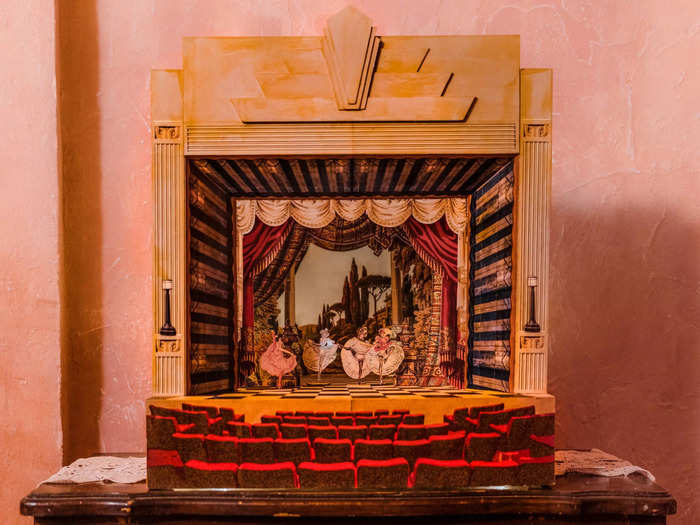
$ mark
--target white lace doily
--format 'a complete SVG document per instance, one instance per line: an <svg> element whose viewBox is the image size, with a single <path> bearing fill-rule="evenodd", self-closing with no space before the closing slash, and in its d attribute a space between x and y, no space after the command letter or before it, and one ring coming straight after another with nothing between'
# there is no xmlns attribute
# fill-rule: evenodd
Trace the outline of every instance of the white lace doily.
<svg viewBox="0 0 700 525"><path fill-rule="evenodd" d="M58 472L43 482L46 483L74 483L109 482L125 484L146 481L146 460L144 456L134 457L92 456L92 457L79 459L67 466L61 468Z"/></svg>
<svg viewBox="0 0 700 525"><path fill-rule="evenodd" d="M639 473L645 476L651 481L655 481L655 477L648 471L627 461L597 449L583 451L577 450L555 450L555 476L563 475L569 472L574 472L606 477L627 476L633 473Z"/></svg>

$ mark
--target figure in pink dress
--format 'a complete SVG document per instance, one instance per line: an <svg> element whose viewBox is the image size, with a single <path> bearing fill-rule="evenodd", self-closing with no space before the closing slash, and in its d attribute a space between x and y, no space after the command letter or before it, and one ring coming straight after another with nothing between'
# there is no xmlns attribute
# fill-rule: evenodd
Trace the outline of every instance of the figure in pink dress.
<svg viewBox="0 0 700 525"><path fill-rule="evenodd" d="M284 349L282 341L278 339L273 331L273 340L260 358L260 366L271 375L277 377L278 388L281 388L282 378L285 374L289 373L294 370L297 365L297 360L295 355L291 352Z"/></svg>

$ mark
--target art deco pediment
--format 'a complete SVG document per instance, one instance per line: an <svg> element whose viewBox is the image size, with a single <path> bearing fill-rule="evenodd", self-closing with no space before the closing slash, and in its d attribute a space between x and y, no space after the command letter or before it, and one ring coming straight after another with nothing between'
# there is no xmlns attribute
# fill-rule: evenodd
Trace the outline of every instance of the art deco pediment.
<svg viewBox="0 0 700 525"><path fill-rule="evenodd" d="M235 123L404 122L461 122L516 123L518 111L519 38L515 36L379 36L369 17L352 7L348 7L328 19L322 37L294 37L184 38L184 120L194 124Z"/></svg>

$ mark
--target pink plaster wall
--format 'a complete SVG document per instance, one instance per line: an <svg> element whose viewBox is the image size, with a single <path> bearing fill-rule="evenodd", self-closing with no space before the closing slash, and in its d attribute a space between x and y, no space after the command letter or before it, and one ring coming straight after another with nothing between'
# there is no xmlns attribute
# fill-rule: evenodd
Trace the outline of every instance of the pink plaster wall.
<svg viewBox="0 0 700 525"><path fill-rule="evenodd" d="M0 510L3 523L13 523L19 507L19 500L40 481L61 465L62 438L60 412L61 309L60 302L60 257L59 240L60 218L56 99L55 36L55 16L52 4L41 0L21 2L4 2L0 4L0 53L2 64L0 76L0 265L0 410L5 416L0 427Z"/></svg>
<svg viewBox="0 0 700 525"><path fill-rule="evenodd" d="M380 34L520 33L522 67L551 67L555 70L554 164L553 179L550 391L558 397L558 446L600 447L651 469L679 500L679 514L671 523L691 523L700 509L693 496L700 479L700 331L698 326L700 279L700 154L697 147L700 124L697 94L700 90L700 5L694 0L564 1L366 0L353 3L373 18ZM275 35L320 34L325 18L345 6L346 0L307 1L159 0L128 2L78 0L58 3L58 54L64 207L64 310L63 423L66 460L98 450L143 450L144 444L143 402L150 390L151 278L151 201L149 127L149 69L181 67L181 37L188 35ZM16 178L17 194L33 200L27 208L13 202L14 220L35 221L36 235L25 240L14 232L35 231L3 225L17 254L6 273L18 281L10 293L18 304L8 320L23 329L10 335L13 361L30 355L2 377L12 395L54 403L58 377L45 382L42 370L56 370L55 352L31 352L22 334L30 328L24 316L44 311L46 318L56 320L56 217L38 222L31 212L56 210L55 199L34 190L57 174L48 152L42 170L29 147L50 126L44 122L13 136L27 167L40 178ZM21 101L38 100L31 111L49 111L50 81L27 64L17 63L17 71L31 73L36 94L12 77L1 81ZM44 436L40 454L46 458L34 471L10 474L23 488L47 475L59 459L61 429ZM36 32L21 31L28 45L50 47L43 19L23 21ZM23 122L18 107L1 110L11 113L10 122ZM58 333L53 325L42 334L56 345ZM38 300L31 285L54 298ZM24 394L11 391L26 380ZM24 280L26 266L35 269L30 279ZM12 406L26 406L31 402L20 398ZM38 2L32 2L29 11L39 13ZM3 29L2 39L16 43ZM42 249L41 258L26 252Z"/></svg>

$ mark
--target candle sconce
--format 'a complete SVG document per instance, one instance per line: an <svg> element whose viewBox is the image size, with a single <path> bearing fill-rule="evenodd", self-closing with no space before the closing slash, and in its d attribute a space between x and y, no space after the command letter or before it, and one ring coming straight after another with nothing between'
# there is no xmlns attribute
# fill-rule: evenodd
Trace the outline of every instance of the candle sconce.
<svg viewBox="0 0 700 525"><path fill-rule="evenodd" d="M542 327L536 322L535 303L535 288L537 285L537 276L532 276L527 278L527 283L530 290L529 307L529 319L527 323L524 327L525 332L540 332Z"/></svg>
<svg viewBox="0 0 700 525"><path fill-rule="evenodd" d="M173 284L171 280L164 280L162 284L163 289L165 292L165 317L164 322L159 331L159 334L163 336L172 336L176 335L176 329L172 326L171 322L170 303L170 293Z"/></svg>

